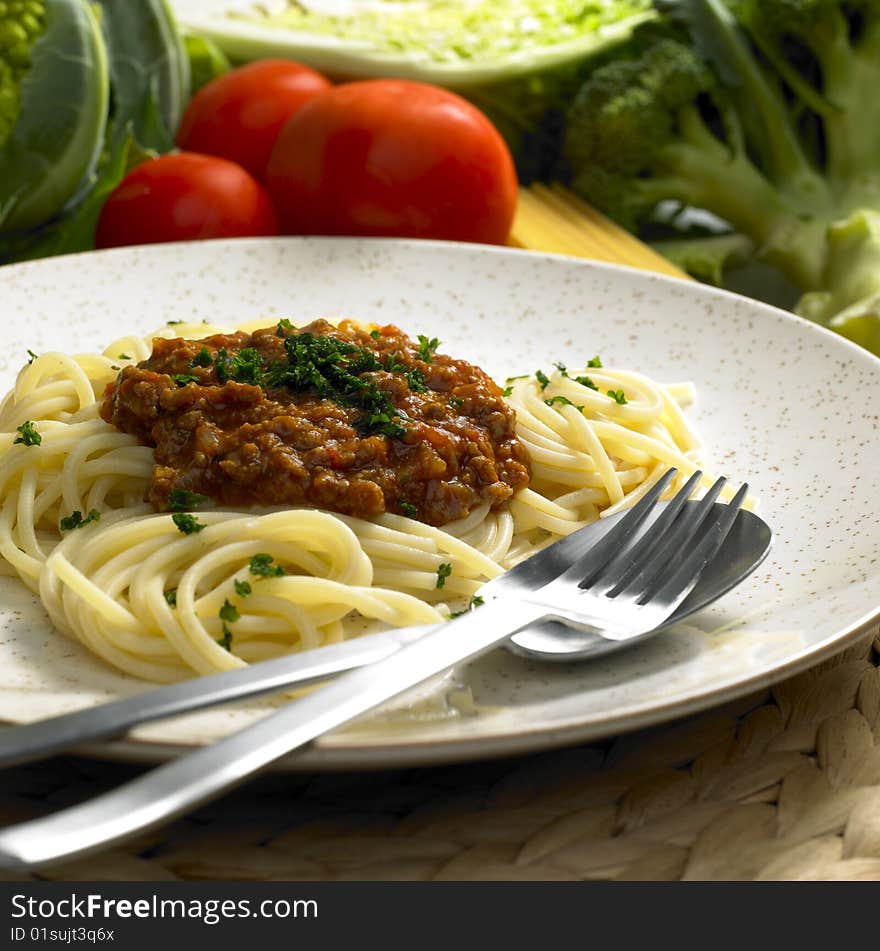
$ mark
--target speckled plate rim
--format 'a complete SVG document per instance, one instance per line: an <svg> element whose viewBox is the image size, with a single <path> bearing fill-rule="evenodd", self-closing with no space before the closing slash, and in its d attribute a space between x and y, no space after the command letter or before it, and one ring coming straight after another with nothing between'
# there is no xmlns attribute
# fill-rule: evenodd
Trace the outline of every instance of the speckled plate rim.
<svg viewBox="0 0 880 951"><path fill-rule="evenodd" d="M474 739L435 739L417 744L392 743L367 737L330 733L301 751L280 759L272 768L293 771L377 770L441 764L532 753L652 727L763 691L768 687L805 670L838 653L880 624L880 591L877 603L857 620L770 668L749 676L742 676L649 708L633 705L599 718L563 722L552 728L538 725L517 730L485 733ZM483 245L464 246L450 242L367 239L365 243L405 248L470 250L483 254L508 256L529 253L529 258L563 262L623 276L634 283L645 281L653 287L674 286L679 294L685 285L690 293L720 303L745 300L742 296L704 285L686 285L676 279L617 265L581 260L562 255L535 253ZM86 745L75 750L83 755L153 764L178 756L202 745L198 742L163 742L146 738ZM756 315L768 314L805 334L824 338L827 348L868 364L880 373L880 360L844 338L799 317L751 299L747 303ZM216 245L253 245L275 242L361 244L365 239L339 238L283 238L222 241ZM121 249L67 256L86 262L98 256L124 256L131 250L150 252L150 248ZM51 261L36 261L8 267L17 271L45 267ZM183 254L192 245L176 244Z"/></svg>
<svg viewBox="0 0 880 951"><path fill-rule="evenodd" d="M271 770L290 772L325 771L329 772L366 771L437 766L531 754L601 740L661 725L756 694L756 705L761 702L760 692L790 677L803 672L842 651L880 624L880 607L823 643L768 672L649 710L624 709L598 722L584 722L551 730L539 727L522 730L514 734L502 732L484 735L474 740L436 740L410 747L362 739L355 747L347 737L344 745L337 746L330 734L314 742L300 752L287 755L272 765ZM158 764L199 748L200 744L171 744L145 739L137 741L123 740L79 747L71 752L96 758L146 764Z"/></svg>

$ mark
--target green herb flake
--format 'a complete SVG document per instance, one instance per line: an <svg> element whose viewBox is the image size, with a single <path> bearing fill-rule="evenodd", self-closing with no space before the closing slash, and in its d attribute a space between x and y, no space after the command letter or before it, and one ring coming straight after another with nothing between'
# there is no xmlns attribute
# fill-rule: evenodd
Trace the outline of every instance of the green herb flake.
<svg viewBox="0 0 880 951"><path fill-rule="evenodd" d="M219 610L218 615L223 622L234 622L240 620L240 613L236 607L227 599L225 599L223 604Z"/></svg>
<svg viewBox="0 0 880 951"><path fill-rule="evenodd" d="M558 395L544 401L546 405L551 406L555 405L555 404L571 406L577 409L578 411L583 412L584 408L583 406L579 406L575 404L569 399L562 395Z"/></svg>
<svg viewBox="0 0 880 951"><path fill-rule="evenodd" d="M97 522L100 518L100 512L95 509L91 509L86 517L83 516L81 510L75 510L68 516L61 518L59 524L60 529L65 532L80 528L90 523Z"/></svg>
<svg viewBox="0 0 880 951"><path fill-rule="evenodd" d="M567 366L561 362L553 363L555 367L563 377L568 377Z"/></svg>
<svg viewBox="0 0 880 951"><path fill-rule="evenodd" d="M443 589L445 586L446 579L451 576L453 569L452 563L442 563L437 570L437 574L436 589Z"/></svg>
<svg viewBox="0 0 880 951"><path fill-rule="evenodd" d="M28 364L31 364L40 356L28 348L26 351L28 355Z"/></svg>
<svg viewBox="0 0 880 951"><path fill-rule="evenodd" d="M619 405L626 405L628 401L627 400L622 389L620 390L607 390L607 396L614 400Z"/></svg>
<svg viewBox="0 0 880 951"><path fill-rule="evenodd" d="M252 588L249 582L245 581L240 581L239 579L235 579L234 584L236 594L240 597L246 597L252 593Z"/></svg>
<svg viewBox="0 0 880 951"><path fill-rule="evenodd" d="M42 441L41 434L37 431L33 422L29 420L27 420L17 427L18 436L13 440L13 444L22 444L26 446L39 446Z"/></svg>
<svg viewBox="0 0 880 951"><path fill-rule="evenodd" d="M182 387L192 383L199 383L200 379L197 375L181 373L173 375L172 378L178 387Z"/></svg>
<svg viewBox="0 0 880 951"><path fill-rule="evenodd" d="M418 508L413 504L404 500L399 500L398 505L402 513L406 516L410 518L416 519L418 515Z"/></svg>
<svg viewBox="0 0 880 951"><path fill-rule="evenodd" d="M174 326L183 324L183 320L170 320L166 321L166 325L170 326Z"/></svg>
<svg viewBox="0 0 880 951"><path fill-rule="evenodd" d="M544 372L540 370L537 370L534 375L540 385L540 389L543 391L549 385L550 381Z"/></svg>
<svg viewBox="0 0 880 951"><path fill-rule="evenodd" d="M603 366L602 362L599 356L594 356L587 364L587 368L602 368Z"/></svg>
<svg viewBox="0 0 880 951"><path fill-rule="evenodd" d="M131 356L123 352L117 355L117 359L125 360L129 360L132 359Z"/></svg>
<svg viewBox="0 0 880 951"><path fill-rule="evenodd" d="M276 328L276 336L280 338L285 337L288 332L292 332L295 328L291 321L287 318L281 318L278 322Z"/></svg>
<svg viewBox="0 0 880 951"><path fill-rule="evenodd" d="M252 575L259 577L280 577L286 575L286 571L282 566L274 564L274 559L272 555L265 553L260 553L253 556L249 563L249 570Z"/></svg>
<svg viewBox="0 0 880 951"><path fill-rule="evenodd" d="M454 408L460 407L464 402L462 398L453 395L449 397L448 401L448 405Z"/></svg>
<svg viewBox="0 0 880 951"><path fill-rule="evenodd" d="M217 380L220 384L224 384L230 379L233 363L225 347L218 350L214 360L214 370Z"/></svg>
<svg viewBox="0 0 880 951"><path fill-rule="evenodd" d="M459 617L470 612L471 611L484 605L484 597L475 594L471 599L467 607L461 611L451 613L450 617L453 618Z"/></svg>
<svg viewBox="0 0 880 951"><path fill-rule="evenodd" d="M170 510L174 512L182 512L197 508L209 500L209 497L196 492L184 489L174 489L169 493L168 502Z"/></svg>
<svg viewBox="0 0 880 951"><path fill-rule="evenodd" d="M206 368L211 366L213 362L213 359L210 352L207 347L203 346L199 352L190 363L190 367L199 367Z"/></svg>
<svg viewBox="0 0 880 951"><path fill-rule="evenodd" d="M181 533L188 535L200 532L207 527L206 524L199 522L197 518L190 514L177 512L172 515L172 519L175 525Z"/></svg>
<svg viewBox="0 0 880 951"><path fill-rule="evenodd" d="M232 358L230 372L232 379L239 383L260 386L262 382L263 371L262 360L258 351L253 348L245 348Z"/></svg>
<svg viewBox="0 0 880 951"><path fill-rule="evenodd" d="M370 331L370 335L373 339L378 340L381 336L381 332L377 329L373 329L375 330Z"/></svg>
<svg viewBox="0 0 880 951"><path fill-rule="evenodd" d="M163 592L164 597L169 606L173 607L177 607L177 588L175 587L167 590Z"/></svg>
<svg viewBox="0 0 880 951"><path fill-rule="evenodd" d="M509 386L505 387L502 393L502 397L510 397L513 391L513 387L509 385Z"/></svg>
<svg viewBox="0 0 880 951"><path fill-rule="evenodd" d="M590 389L598 392L598 388L591 378L584 376L579 376L575 378L575 382Z"/></svg>
<svg viewBox="0 0 880 951"><path fill-rule="evenodd" d="M421 333L418 337L419 344L417 352L420 359L427 363L431 363L434 354L439 346L440 342L437 338L429 338Z"/></svg>
<svg viewBox="0 0 880 951"><path fill-rule="evenodd" d="M233 637L231 630L227 626L224 622L222 626L223 636L217 639L218 644L229 652L231 652L231 649Z"/></svg>

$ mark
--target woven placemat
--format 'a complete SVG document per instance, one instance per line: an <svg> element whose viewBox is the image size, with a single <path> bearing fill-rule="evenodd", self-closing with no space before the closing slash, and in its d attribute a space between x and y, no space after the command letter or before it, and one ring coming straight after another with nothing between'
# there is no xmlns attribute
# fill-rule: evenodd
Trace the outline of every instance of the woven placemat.
<svg viewBox="0 0 880 951"><path fill-rule="evenodd" d="M838 655L760 694L666 726L601 743L510 760L379 773L267 775L206 808L120 848L38 873L36 880L457 880L880 880L880 630ZM96 794L138 774L140 767L74 758L60 758L0 774L0 822L5 824L37 816Z"/></svg>

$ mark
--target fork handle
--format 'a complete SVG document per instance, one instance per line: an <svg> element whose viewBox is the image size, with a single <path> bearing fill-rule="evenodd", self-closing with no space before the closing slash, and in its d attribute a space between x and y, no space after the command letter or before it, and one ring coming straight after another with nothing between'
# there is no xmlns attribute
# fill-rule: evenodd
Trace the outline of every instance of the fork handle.
<svg viewBox="0 0 880 951"><path fill-rule="evenodd" d="M20 871L80 856L120 841L136 833L157 826L223 793L293 750L457 664L475 658L520 629L546 616L546 611L512 598L497 598L426 635L370 667L350 672L211 746L187 754L94 799L43 818L26 822L0 832L0 867Z"/></svg>

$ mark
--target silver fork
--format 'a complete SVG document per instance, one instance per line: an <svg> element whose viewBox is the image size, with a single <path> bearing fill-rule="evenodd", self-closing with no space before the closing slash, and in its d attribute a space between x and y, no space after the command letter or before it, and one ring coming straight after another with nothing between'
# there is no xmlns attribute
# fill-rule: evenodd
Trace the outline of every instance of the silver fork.
<svg viewBox="0 0 880 951"><path fill-rule="evenodd" d="M671 469L621 521L582 557L571 555L578 550L577 533L548 547L509 572L516 584L478 609L462 615L369 667L348 673L307 696L294 701L256 723L212 745L176 759L108 793L45 818L23 823L0 832L0 866L10 869L30 869L86 854L158 825L221 794L288 753L453 666L479 656L514 633L540 620L557 619L576 627L598 627L622 640L652 630L670 616L691 590L729 532L748 490L744 485L726 507L713 505L725 481L720 479L699 504L681 511L701 477L697 472L646 530L643 524L676 473Z"/></svg>

